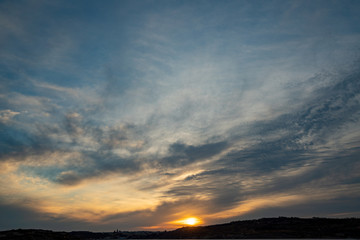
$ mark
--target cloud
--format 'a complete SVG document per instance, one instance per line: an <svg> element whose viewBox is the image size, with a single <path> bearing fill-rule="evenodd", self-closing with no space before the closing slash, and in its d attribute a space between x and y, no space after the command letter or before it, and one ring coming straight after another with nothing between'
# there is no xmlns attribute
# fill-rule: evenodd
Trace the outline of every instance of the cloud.
<svg viewBox="0 0 360 240"><path fill-rule="evenodd" d="M66 172L62 172L57 176L56 181L57 182L61 184L72 186L70 185L77 185L81 180L82 179L78 176L72 171L64 171Z"/></svg>
<svg viewBox="0 0 360 240"><path fill-rule="evenodd" d="M358 70L354 69L351 73L338 76L329 75L328 77L333 79L331 85L326 85L316 90L316 97L305 100L301 108L297 107L294 111L266 121L255 122L248 124L245 133L241 127L233 128L222 153L209 163L204 163L200 168L208 170L186 177L183 182L175 185L167 191L168 195L177 197L192 196L201 196L211 199L213 208L220 212L225 210L236 208L245 200L260 196L297 191L305 195L312 194L317 198L315 192L307 193L304 189L315 191L343 182L346 189L351 189L356 186L346 183L349 179L356 179L358 166L354 162L358 157L357 149L358 138L343 142L338 134L346 129L359 130L353 124L358 123L360 89L358 83ZM177 161L186 158L186 145L177 143L170 148L174 156L171 160ZM339 197L342 193L333 192L326 197ZM333 138L337 139L338 148L333 148ZM323 195L318 197L323 200ZM310 81L316 81L315 77Z"/></svg>
<svg viewBox="0 0 360 240"><path fill-rule="evenodd" d="M198 146L188 146L182 143L174 143L169 146L169 156L164 158L160 162L160 166L180 167L188 164L193 163L198 160L208 159L220 153L227 147L227 142L217 142L215 143L210 143Z"/></svg>
<svg viewBox="0 0 360 240"><path fill-rule="evenodd" d="M0 113L0 122L6 124L4 123L9 123L13 117L21 113L19 112L12 111L9 109L5 110L1 110Z"/></svg>
<svg viewBox="0 0 360 240"><path fill-rule="evenodd" d="M120 224L128 229L144 230L148 230L151 226L156 226L158 227L152 230L160 230L172 228L181 227L182 226L171 223L175 219L179 219L185 216L196 216L202 213L207 211L210 207L207 202L195 198L189 197L188 197L174 201L165 201L158 205L155 209L151 210L140 211L130 212L123 213L110 215L103 218L102 221L111 224ZM137 224L141 221L141 225ZM133 227L138 226L135 228Z"/></svg>
<svg viewBox="0 0 360 240"><path fill-rule="evenodd" d="M28 207L20 206L17 204L6 204L0 203L0 209L3 214L0 217L1 229L40 229L38 228L47 229L51 229L57 231L66 231L87 230L95 226L92 223L84 221L83 220L79 221L61 216L47 214L42 212L40 212ZM75 226L75 228L72 227Z"/></svg>
<svg viewBox="0 0 360 240"><path fill-rule="evenodd" d="M100 4L25 1L24 4L2 2L0 25L5 29L0 34L0 41L5 47L1 53L0 100L0 148L1 181L5 187L0 188L0 198L17 214L27 213L43 225L41 217L53 219L57 227L69 223L90 228L87 219L93 219L98 229L119 228L120 222L124 228L167 226L182 214L200 214L209 223L216 222L216 218L225 220L270 214L276 214L275 210L295 214L313 203L318 207L323 200L327 210L319 209L318 214L332 213L359 212L355 207L341 209L341 199L351 205L358 193L360 94L358 58L359 35L357 22L359 5L349 1L345 3L262 1L260 5L252 2L192 2L184 3L163 1L159 5L146 1L139 3L128 2ZM22 202L43 199L44 205L35 210ZM327 211L331 204L337 207L335 211Z"/></svg>
<svg viewBox="0 0 360 240"><path fill-rule="evenodd" d="M156 155L146 154L150 145L139 141L138 134L144 134L144 126L124 125L109 127L99 126L85 119L86 117L77 112L70 112L64 115L62 120L54 126L42 126L32 133L19 132L13 140L3 138L9 149L17 149L16 159L22 159L24 167L20 169L23 173L42 177L63 186L77 186L88 181L110 176L130 176L149 171L162 174L161 171L167 170L171 172L175 170L176 176L183 173L182 168L186 166L200 169L199 173L184 177L182 181L174 182L170 175L164 184L155 184L153 190L160 189L167 184L166 195L175 199L190 196L207 199L218 212L235 208L243 201L257 195L288 191L309 184L317 188L313 183L329 176L332 168L340 169L334 159L341 153L332 152L333 158L320 152L332 140L332 136L356 120L359 111L357 101L359 93L356 71L348 75L339 76L324 87L316 88L316 98L310 98L303 104L303 108L296 107L293 112L288 112L273 119L252 122L246 125L246 130L241 126L233 128L229 134L222 136L225 141L215 141L211 138L198 145L193 145L177 142L168 144L166 153L157 153L160 158L156 161ZM55 150L62 154L77 153L72 157L67 158L65 166L55 163L56 171L52 165L34 168L29 164L28 155L46 156ZM353 153L347 152L348 164L341 165L351 167L356 156L356 149L352 149ZM345 168L337 174L345 174L349 168ZM7 136L15 137L13 133ZM328 78L335 78L330 74ZM315 77L310 81L316 81ZM354 171L352 176L356 176Z"/></svg>
<svg viewBox="0 0 360 240"><path fill-rule="evenodd" d="M23 165L22 172L28 174L41 176L57 183L68 185L74 185L79 184L82 180L95 178L114 173L118 173L130 175L141 171L143 165L136 155L143 147L143 140L134 139L136 129L130 126L100 127L88 122L85 122L83 117L77 112L71 112L63 116L63 121L58 121L58 123L49 123L41 125L35 125L30 132L16 126L8 127L2 132L0 140L2 146L1 155L1 161L14 161L19 162ZM34 160L30 156L37 156L40 160L47 156L59 159L58 163L54 162L50 165L46 165L46 162L39 162L40 166L32 166ZM61 164L64 157L55 156L55 154L71 155L74 156L66 159L67 164Z"/></svg>

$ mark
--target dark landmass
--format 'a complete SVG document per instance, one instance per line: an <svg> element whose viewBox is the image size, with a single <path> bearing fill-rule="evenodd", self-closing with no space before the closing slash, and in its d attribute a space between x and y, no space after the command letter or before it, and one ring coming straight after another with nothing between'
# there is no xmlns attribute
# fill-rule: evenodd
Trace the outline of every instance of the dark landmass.
<svg viewBox="0 0 360 240"><path fill-rule="evenodd" d="M277 218L265 218L257 220L251 220L239 221L223 224L207 226L191 227L185 227L170 231L157 232L143 231L127 232L129 231L119 231L100 233L89 232L85 231L71 232L56 232L45 230L12 230L0 232L0 240L4 239L41 240L78 240L101 239L247 239L278 239L301 238L351 238L360 239L360 219L356 218L339 219L319 218L294 218L281 217Z"/></svg>
<svg viewBox="0 0 360 240"><path fill-rule="evenodd" d="M28 229L26 230L20 229L16 230L2 231L0 233L0 239L9 240L7 239L16 240L61 240L82 240L79 238L77 238L66 232L55 232L48 230Z"/></svg>
<svg viewBox="0 0 360 240"><path fill-rule="evenodd" d="M255 239L296 238L360 238L360 219L351 218L349 219L338 219L316 218L307 219L299 218L289 218L281 217L279 218L265 218L257 220L238 221L224 224L200 227L186 227L168 232L161 232L157 238L187 238L230 239L239 239L246 238Z"/></svg>

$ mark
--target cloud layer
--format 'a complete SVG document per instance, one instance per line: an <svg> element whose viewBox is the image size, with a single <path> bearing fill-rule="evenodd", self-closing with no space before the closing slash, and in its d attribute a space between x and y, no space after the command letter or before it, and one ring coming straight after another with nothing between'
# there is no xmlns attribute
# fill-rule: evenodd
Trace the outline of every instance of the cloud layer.
<svg viewBox="0 0 360 240"><path fill-rule="evenodd" d="M326 1L226 1L163 1L155 2L111 1L104 3L93 1L71 3L34 1L20 2L5 1L0 4L0 45L5 46L0 52L0 207L4 213L0 218L1 228L47 228L63 230L81 230L110 231L114 229L169 229L180 227L174 222L185 217L197 216L205 225L241 219L286 215L306 217L318 216L337 217L359 216L360 210L357 203L360 193L360 86L359 51L360 33L358 12L360 5L357 1L330 2Z"/></svg>

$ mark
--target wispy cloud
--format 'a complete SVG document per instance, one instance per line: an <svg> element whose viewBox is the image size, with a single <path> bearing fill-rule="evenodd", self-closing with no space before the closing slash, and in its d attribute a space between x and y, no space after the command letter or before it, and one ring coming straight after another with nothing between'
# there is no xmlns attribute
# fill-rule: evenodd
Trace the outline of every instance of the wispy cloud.
<svg viewBox="0 0 360 240"><path fill-rule="evenodd" d="M270 1L184 2L162 1L158 3L125 1L64 3L58 2L26 1L22 4L6 1L1 3L0 42L4 47L0 54L0 205L7 215L32 216L40 226L66 230L68 222L83 230L142 229L156 229L175 228L174 221L188 215L197 215L206 224L252 217L288 215L306 216L311 215L331 216L347 213L357 216L359 211L354 202L359 194L359 147L360 93L358 59L359 34L357 13L360 5L352 1L338 2ZM22 222L12 218L3 228L32 226L26 217Z"/></svg>
<svg viewBox="0 0 360 240"><path fill-rule="evenodd" d="M21 113L19 112L12 111L8 109L6 110L1 110L0 113L0 122L6 124L4 123L9 123L13 117L14 117L19 114Z"/></svg>

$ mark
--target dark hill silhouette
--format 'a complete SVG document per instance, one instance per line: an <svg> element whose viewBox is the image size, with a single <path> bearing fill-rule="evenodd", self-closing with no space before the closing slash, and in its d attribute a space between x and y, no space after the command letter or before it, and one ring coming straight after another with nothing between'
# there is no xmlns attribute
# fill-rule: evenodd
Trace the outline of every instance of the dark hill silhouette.
<svg viewBox="0 0 360 240"><path fill-rule="evenodd" d="M19 230L14 230L4 231L0 232L0 239L9 240L7 239L16 240L83 240L66 232L54 232L49 230L31 229L22 230L24 229L17 229Z"/></svg>
<svg viewBox="0 0 360 240"><path fill-rule="evenodd" d="M265 218L257 220L253 220L239 221L223 224L209 226L193 227L186 227L167 232L161 232L156 235L152 236L153 238L170 239L186 238L211 239L222 239L261 238L360 238L360 219L351 218L347 219L309 218L311 219L278 217L280 218Z"/></svg>
<svg viewBox="0 0 360 240"><path fill-rule="evenodd" d="M4 239L41 240L58 240L56 239L71 240L100 239L198 239L263 239L308 238L351 238L360 239L360 219L356 218L339 219L319 218L294 218L280 217L278 218L265 218L257 220L247 220L209 226L187 227L180 228L172 231L154 232L145 231L125 232L117 231L105 233L81 232L56 232L45 230L12 230L0 232L0 240Z"/></svg>

